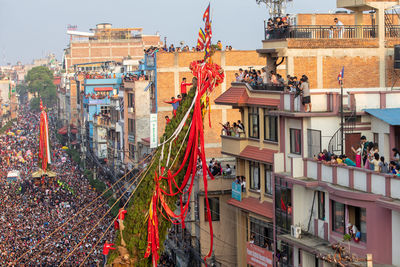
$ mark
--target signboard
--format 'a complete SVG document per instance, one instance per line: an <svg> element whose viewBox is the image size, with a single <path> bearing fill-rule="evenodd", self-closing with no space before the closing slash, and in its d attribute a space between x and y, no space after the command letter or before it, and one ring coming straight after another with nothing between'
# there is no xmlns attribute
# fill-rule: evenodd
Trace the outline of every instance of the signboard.
<svg viewBox="0 0 400 267"><path fill-rule="evenodd" d="M240 201L242 200L242 196L241 191L242 191L241 184L235 183L237 182L232 182L232 198L237 200Z"/></svg>
<svg viewBox="0 0 400 267"><path fill-rule="evenodd" d="M98 105L107 104L105 100L106 99L100 99L92 100L94 99L89 99L89 105Z"/></svg>
<svg viewBox="0 0 400 267"><path fill-rule="evenodd" d="M272 267L273 265L273 257L272 252L267 250L268 249L263 248L249 242L247 242L247 264L251 265L254 267Z"/></svg>
<svg viewBox="0 0 400 267"><path fill-rule="evenodd" d="M134 143L135 141L135 136L133 135L128 135L128 142Z"/></svg>
<svg viewBox="0 0 400 267"><path fill-rule="evenodd" d="M157 113L151 113L150 116L150 148L156 148L158 144L157 131Z"/></svg>

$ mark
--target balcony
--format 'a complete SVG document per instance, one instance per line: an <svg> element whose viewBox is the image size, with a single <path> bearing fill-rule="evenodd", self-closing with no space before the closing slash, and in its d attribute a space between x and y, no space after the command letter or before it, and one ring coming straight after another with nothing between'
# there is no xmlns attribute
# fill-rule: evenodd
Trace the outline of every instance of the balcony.
<svg viewBox="0 0 400 267"><path fill-rule="evenodd" d="M378 29L376 25L375 26L369 25L357 25L345 26L340 30L336 29L336 27L331 25L306 25L290 26L286 28L267 30L266 21L264 25L265 33L265 40L297 39L370 39L377 38Z"/></svg>
<svg viewBox="0 0 400 267"><path fill-rule="evenodd" d="M222 149L222 153L234 156L239 156L240 152L245 148L248 142L246 138L242 137L229 136L225 135L221 135Z"/></svg>
<svg viewBox="0 0 400 267"><path fill-rule="evenodd" d="M324 164L320 161L304 158L290 158L290 167L286 173L283 166L283 161L284 157L282 153L277 153L274 155L275 165L275 174L288 176L295 182L308 186L318 185L320 181L323 182L361 192L379 195L389 198L400 199L400 180L397 176L375 172L367 169L333 164L335 165Z"/></svg>

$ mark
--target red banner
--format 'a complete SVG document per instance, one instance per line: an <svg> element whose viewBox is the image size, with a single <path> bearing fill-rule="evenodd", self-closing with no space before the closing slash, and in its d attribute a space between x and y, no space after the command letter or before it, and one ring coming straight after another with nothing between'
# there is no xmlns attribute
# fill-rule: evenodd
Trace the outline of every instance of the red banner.
<svg viewBox="0 0 400 267"><path fill-rule="evenodd" d="M247 244L247 254L246 252L247 258L247 264L248 264L254 267L272 267L273 265L273 257L272 252L264 248L258 246L249 242Z"/></svg>

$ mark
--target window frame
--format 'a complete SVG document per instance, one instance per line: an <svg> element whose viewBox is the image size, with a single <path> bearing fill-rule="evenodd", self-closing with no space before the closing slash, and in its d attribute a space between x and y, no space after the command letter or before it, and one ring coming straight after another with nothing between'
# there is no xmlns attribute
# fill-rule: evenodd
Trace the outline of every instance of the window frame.
<svg viewBox="0 0 400 267"><path fill-rule="evenodd" d="M273 192L272 183L272 179L273 165L271 164L264 164L264 194L266 194L271 196ZM269 179L267 178L267 174L270 174L268 175ZM269 186L269 191L268 188L268 184Z"/></svg>
<svg viewBox="0 0 400 267"><path fill-rule="evenodd" d="M129 118L128 119L128 135L135 135L135 119Z"/></svg>
<svg viewBox="0 0 400 267"><path fill-rule="evenodd" d="M208 200L210 209L211 219L213 222L216 221L220 221L220 201L219 197L208 197ZM204 215L205 221L208 221L207 212L206 198L204 198ZM214 211L213 208L214 208L217 207L217 211ZM217 202L217 205L214 203ZM217 206L214 206L215 205Z"/></svg>
<svg viewBox="0 0 400 267"><path fill-rule="evenodd" d="M248 119L249 133L248 131L249 138L253 138L258 139L260 138L260 132L259 112L259 108L257 107L249 107L248 110ZM256 125L257 129L257 133L256 135L252 135L252 134L254 131L254 126ZM252 118L255 118L256 116L256 123L255 125L253 122ZM250 126L252 125L253 127Z"/></svg>
<svg viewBox="0 0 400 267"><path fill-rule="evenodd" d="M344 235L346 232L346 227L345 222L346 220L345 215L346 205L342 203L332 200L332 231L336 233L338 233ZM343 222L341 222L343 228L343 232L337 230L336 223L338 227L339 225L339 224L336 219L335 213L337 208L335 205L336 204L341 205L343 208L343 213L342 218L343 216Z"/></svg>
<svg viewBox="0 0 400 267"><path fill-rule="evenodd" d="M269 112L271 110L267 109L264 109L264 140L267 141L274 142L278 142L279 139L278 134L278 116L276 115L270 115ZM275 136L275 138L271 138L271 136L272 128L274 128ZM267 138L267 133L268 131L269 138ZM268 119L268 128L266 122ZM274 127L272 127L271 128L272 124L274 124ZM273 119L273 121L270 120Z"/></svg>
<svg viewBox="0 0 400 267"><path fill-rule="evenodd" d="M261 185L260 184L260 164L258 162L250 161L249 164L249 169L250 187L248 187L252 190L256 190L256 191L260 192ZM254 187L253 188L254 179L252 170L255 169L253 170L257 169L258 171L258 188Z"/></svg>
<svg viewBox="0 0 400 267"><path fill-rule="evenodd" d="M326 212L325 208L326 200L325 192L321 191L317 191L318 197L318 219L321 220L325 221L326 219Z"/></svg>
<svg viewBox="0 0 400 267"><path fill-rule="evenodd" d="M290 128L289 130L290 132L290 153L292 154L301 155L302 150L301 129ZM291 138L296 138L296 135L298 135L298 152L296 149L297 146L296 143L292 143L293 139ZM294 140L295 142L295 139Z"/></svg>

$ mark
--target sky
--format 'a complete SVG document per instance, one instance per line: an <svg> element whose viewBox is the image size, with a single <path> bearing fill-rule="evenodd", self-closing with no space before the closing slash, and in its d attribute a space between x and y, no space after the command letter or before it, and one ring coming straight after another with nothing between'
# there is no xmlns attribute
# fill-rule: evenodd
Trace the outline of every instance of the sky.
<svg viewBox="0 0 400 267"><path fill-rule="evenodd" d="M112 23L114 27L142 27L144 34L154 34L158 32L163 40L167 36L167 44L179 45L182 40L190 46L194 46L197 40L199 27L205 25L202 21L202 16L210 0L147 0L143 1L133 0L28 0L0 0L0 66L9 63L14 64L18 61L25 63L31 63L33 59L41 58L50 53L56 54L57 58L61 60L63 49L68 46L67 24L77 25L79 31L88 31L99 23ZM232 45L233 49L253 50L261 47L261 41L263 37L263 21L269 17L265 4L258 5L255 0L211 0L211 12L213 23L213 42L222 41L223 45ZM325 13L335 11L336 0L293 0L288 7L287 12L291 14L300 13Z"/></svg>

